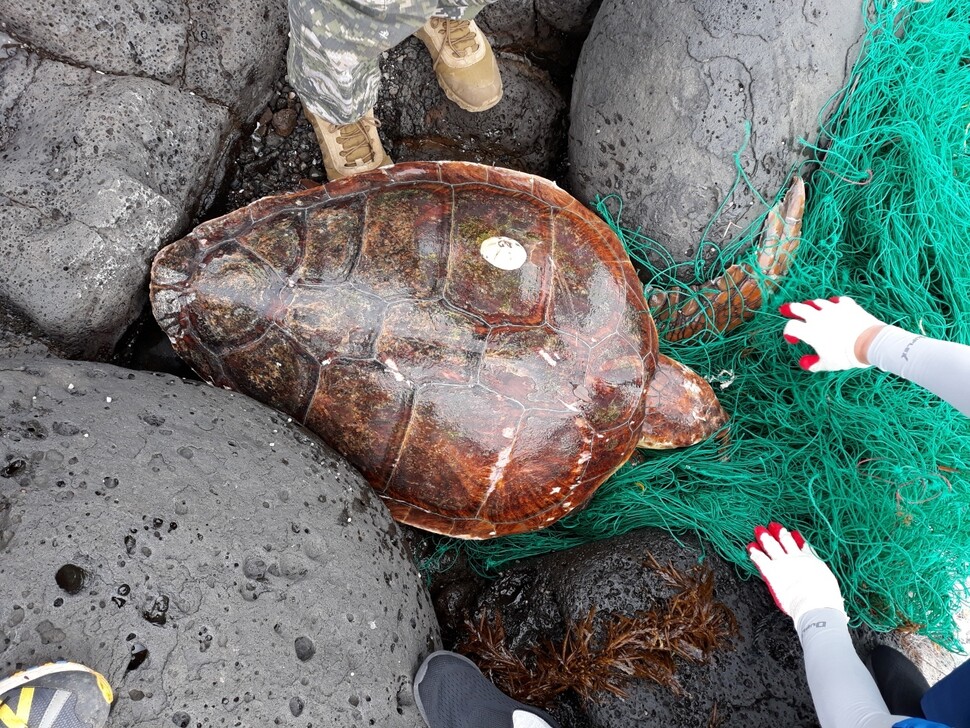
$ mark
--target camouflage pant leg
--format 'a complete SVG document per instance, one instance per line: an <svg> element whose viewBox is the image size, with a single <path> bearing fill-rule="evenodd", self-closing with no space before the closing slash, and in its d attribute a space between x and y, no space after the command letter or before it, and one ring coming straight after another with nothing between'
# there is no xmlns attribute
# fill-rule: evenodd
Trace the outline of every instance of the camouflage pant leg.
<svg viewBox="0 0 970 728"><path fill-rule="evenodd" d="M472 17L486 5L496 0L289 0L290 41L287 59L289 82L309 112L333 123L342 124L356 121L376 104L380 84L379 55L405 39L437 14L447 17Z"/></svg>
<svg viewBox="0 0 970 728"><path fill-rule="evenodd" d="M289 0L290 40L287 59L289 83L299 95L304 105L315 115L337 124L349 123L360 118L376 103L380 80L378 58L382 52L395 46L423 25L437 8L437 0Z"/></svg>
<svg viewBox="0 0 970 728"><path fill-rule="evenodd" d="M438 8L434 14L435 16L456 19L472 20L488 5L498 0L439 0Z"/></svg>

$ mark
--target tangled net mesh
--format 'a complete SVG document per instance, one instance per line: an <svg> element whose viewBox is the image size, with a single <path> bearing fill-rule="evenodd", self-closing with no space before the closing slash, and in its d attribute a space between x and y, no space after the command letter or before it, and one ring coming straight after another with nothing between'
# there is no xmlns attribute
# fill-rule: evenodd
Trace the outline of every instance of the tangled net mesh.
<svg viewBox="0 0 970 728"><path fill-rule="evenodd" d="M821 165L812 175L801 246L780 291L752 319L729 334L661 344L661 350L709 379L733 421L728 445L711 440L681 451L642 452L643 461L626 465L604 484L586 507L542 531L483 542L440 540L424 568L432 571L462 548L476 569L489 574L513 559L559 550L644 527L660 527L676 535L692 531L743 574L754 575L745 550L755 526L774 519L801 531L838 576L852 621L882 631L900 628L920 632L946 648L960 652L954 613L966 602L970 563L970 420L920 387L874 369L810 375L797 368L797 354L808 352L783 343L777 303L848 294L880 319L934 337L970 344L970 7L961 0L905 1L867 0L864 9L867 33L846 87L820 112L821 130L816 141L803 143ZM657 288L678 286L678 266L650 264L664 254L659 244L621 225L615 199L599 200L597 209L620 236L636 264L648 272ZM743 250L756 236L760 221L713 262L686 262L695 280L707 280L735 261L754 258ZM739 156L736 160L739 184L747 183Z"/></svg>

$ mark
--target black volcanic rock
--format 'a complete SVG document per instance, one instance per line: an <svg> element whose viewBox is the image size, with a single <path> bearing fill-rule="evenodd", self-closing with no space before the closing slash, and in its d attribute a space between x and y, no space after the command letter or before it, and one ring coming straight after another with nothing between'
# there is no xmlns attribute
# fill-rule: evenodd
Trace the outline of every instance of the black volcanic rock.
<svg viewBox="0 0 970 728"><path fill-rule="evenodd" d="M395 523L361 477L314 437L279 414L243 396L166 375L137 373L111 366L46 360L0 362L0 675L44 661L66 659L86 663L105 674L117 693L111 725L271 725L298 716L303 726L422 726L409 681L421 658L438 645L438 629L429 598Z"/></svg>
<svg viewBox="0 0 970 728"><path fill-rule="evenodd" d="M573 89L569 138L569 188L584 203L598 196L617 192L624 200L622 223L656 240L680 262L695 256L703 232L737 179L734 154L741 151L742 166L759 193L770 200L785 182L790 169L806 157L799 138L814 139L828 100L842 88L864 32L861 11L836 0L808 0L803 3L740 3L729 0L698 2L644 2L640 0L604 0L579 58ZM731 240L764 209L741 183L708 233L708 241ZM752 126L746 148L746 122Z"/></svg>

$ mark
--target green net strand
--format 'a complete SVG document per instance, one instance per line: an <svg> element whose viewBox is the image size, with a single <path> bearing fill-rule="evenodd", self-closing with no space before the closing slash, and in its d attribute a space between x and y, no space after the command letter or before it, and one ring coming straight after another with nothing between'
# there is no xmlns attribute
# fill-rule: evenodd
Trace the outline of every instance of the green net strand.
<svg viewBox="0 0 970 728"><path fill-rule="evenodd" d="M563 549L645 527L659 527L673 534L694 534L746 576L755 574L745 552L756 525L775 520L801 531L838 576L852 622L883 631L901 628L919 631L950 650L960 651L954 614L968 601L967 583L970 578L970 420L918 386L874 369L817 374L800 371L796 359L810 349L784 343L778 303L847 294L882 320L931 337L970 343L970 6L960 0L905 1L871 0L864 5L866 34L846 87L828 106L816 140L802 142L818 169L811 176L802 243L781 288L751 320L728 334L660 344L662 351L708 378L732 419L728 443L712 440L678 451L640 452L599 489L588 505L543 531L482 542L437 541L436 559L460 549L482 573L493 573L512 560ZM673 284L680 270L654 241L619 224L623 204L614 197L601 202L599 209L654 285ZM756 235L752 226L712 264L699 259L683 265L703 282L736 261L755 258L743 249ZM737 156L739 184L749 184Z"/></svg>

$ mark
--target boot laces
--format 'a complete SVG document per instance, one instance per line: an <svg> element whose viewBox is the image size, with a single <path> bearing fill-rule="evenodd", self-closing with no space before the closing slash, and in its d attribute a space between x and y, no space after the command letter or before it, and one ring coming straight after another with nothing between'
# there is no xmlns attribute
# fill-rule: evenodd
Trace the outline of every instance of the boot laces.
<svg viewBox="0 0 970 728"><path fill-rule="evenodd" d="M470 21L435 18L432 23L444 34L445 43L456 57L463 57L467 54L476 52L479 47L475 32L470 29Z"/></svg>
<svg viewBox="0 0 970 728"><path fill-rule="evenodd" d="M376 129L381 125L376 118L363 117L359 120L345 125L330 124L330 132L336 134L336 140L341 148L340 154L346 162L351 167L372 162L376 159L376 151L372 148L369 137L369 129Z"/></svg>

